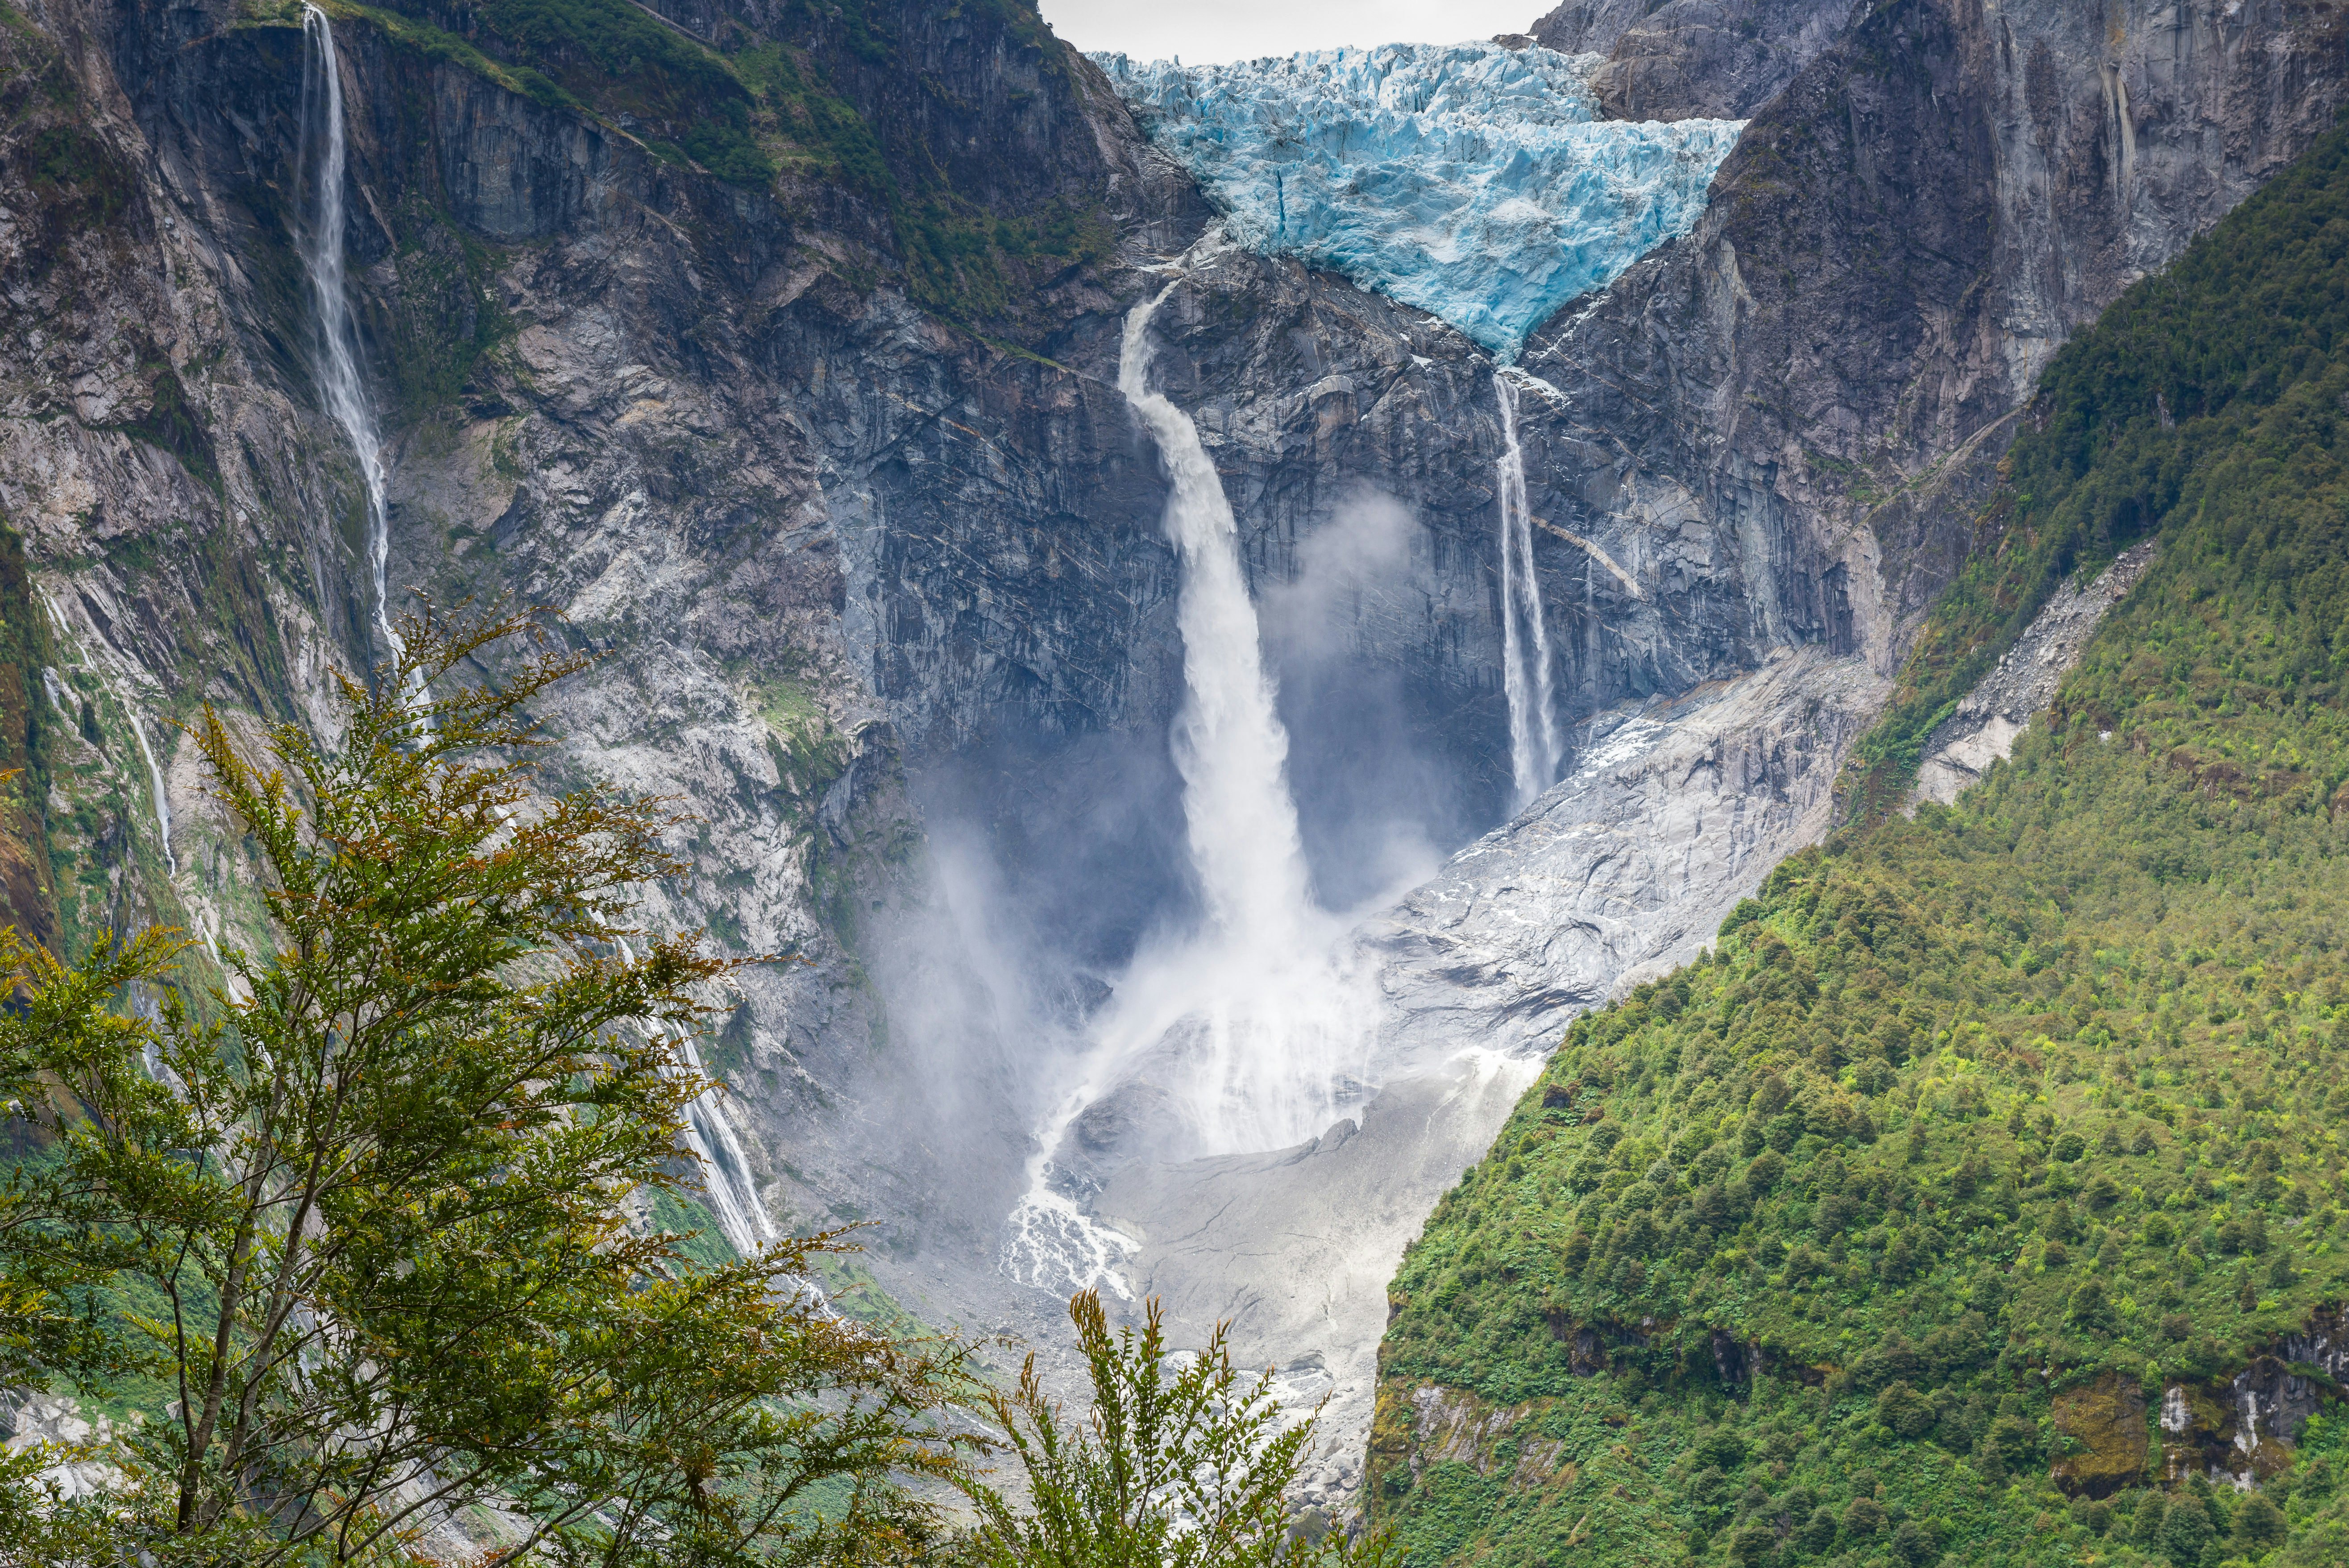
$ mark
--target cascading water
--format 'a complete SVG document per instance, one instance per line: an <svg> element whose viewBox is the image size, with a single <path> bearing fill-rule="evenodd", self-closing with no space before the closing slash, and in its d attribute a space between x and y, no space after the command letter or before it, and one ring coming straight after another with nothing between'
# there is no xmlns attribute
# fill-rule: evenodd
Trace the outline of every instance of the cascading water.
<svg viewBox="0 0 2349 1568"><path fill-rule="evenodd" d="M358 462L367 500L366 554L372 593L374 630L396 659L405 647L390 624L388 604L388 473L379 426L360 370L357 331L346 294L344 198L347 155L338 60L329 17L315 5L304 5L305 54L296 200L297 249L311 286L317 315L312 368L327 412L347 435Z"/></svg>
<svg viewBox="0 0 2349 1568"><path fill-rule="evenodd" d="M1533 332L1571 301L1604 288L1660 243L1689 232L1705 209L1712 177L1741 137L1745 121L1692 119L1664 123L1604 119L1589 79L1599 56L1569 57L1520 43L1475 42L1335 49L1204 67L1094 56L1156 144L1202 181L1232 239L1261 253L1295 255L1447 320L1493 354L1506 440L1498 472L1504 683L1510 711L1514 806L1521 810L1555 780L1563 751L1553 694L1553 664L1534 557L1516 399L1530 379L1512 367Z"/></svg>
<svg viewBox="0 0 2349 1568"><path fill-rule="evenodd" d="M150 775L152 807L157 821L160 845L171 876L177 878L176 858L171 842L171 824L169 801L164 777L150 744L143 724L137 712L125 702L124 707Z"/></svg>
<svg viewBox="0 0 2349 1568"><path fill-rule="evenodd" d="M1261 654L1258 622L1241 567L1235 516L1191 418L1148 385L1151 321L1173 284L1129 314L1122 346L1118 387L1157 444L1172 486L1164 521L1183 569L1176 619L1183 644L1185 694L1172 736L1203 920L1194 934L1138 954L1097 1021L1082 1080L1046 1123L1029 1195L1009 1222L1003 1260L1008 1272L1034 1284L1123 1287L1114 1272L1132 1243L1092 1223L1054 1183L1050 1157L1074 1117L1142 1062L1182 1107L1193 1152L1209 1154L1285 1147L1322 1131L1361 1089L1370 1034L1370 1002L1338 952L1344 923L1316 905L1285 767L1288 742Z"/></svg>
<svg viewBox="0 0 2349 1568"><path fill-rule="evenodd" d="M1311 898L1297 815L1285 776L1288 739L1261 658L1258 623L1239 563L1236 522L1217 474L1189 417L1146 384L1153 351L1147 330L1151 318L1176 284L1129 314L1122 346L1118 388L1154 436L1173 484L1165 521L1184 568L1177 609L1186 692L1172 737L1184 791L1187 838L1211 929L1253 945L1286 950L1295 947Z"/></svg>
<svg viewBox="0 0 2349 1568"><path fill-rule="evenodd" d="M720 1229L739 1254L748 1258L780 1238L750 1181L747 1159L731 1127L720 1111L715 1080L710 1087L696 1097L687 1107L686 1131L688 1144L703 1166L705 1192ZM687 1072L709 1080L693 1042L681 1029L676 1035Z"/></svg>
<svg viewBox="0 0 2349 1568"><path fill-rule="evenodd" d="M683 1131L688 1148L701 1166L705 1198L722 1234L740 1255L748 1258L780 1237L749 1178L748 1160L717 1101L720 1088L704 1069L692 1038L684 1029L655 1021L647 1027L668 1034L679 1047L679 1068L709 1084L688 1104ZM624 938L614 938L626 964L636 963L633 946Z"/></svg>
<svg viewBox="0 0 2349 1568"><path fill-rule="evenodd" d="M388 600L388 473L380 428L359 367L357 337L347 294L343 243L347 147L337 56L329 17L315 5L305 5L305 54L299 169L297 248L313 291L317 317L313 368L326 410L352 443L367 499L366 553L373 596L373 622L376 634L396 659L405 647L390 623ZM695 1098L687 1109L685 1139L703 1169L705 1192L720 1230L738 1253L747 1257L778 1239L778 1233L750 1183L746 1157L717 1103L714 1086ZM706 1078L691 1038L678 1033L684 1069ZM169 859L169 825L158 773L157 801Z"/></svg>
<svg viewBox="0 0 2349 1568"><path fill-rule="evenodd" d="M1552 685L1552 666L1542 594L1534 560L1528 493L1518 429L1518 386L1510 370L1495 371L1494 380L1502 418L1504 446L1496 466L1504 640L1503 673L1509 714L1516 810L1523 810L1556 779L1560 750Z"/></svg>

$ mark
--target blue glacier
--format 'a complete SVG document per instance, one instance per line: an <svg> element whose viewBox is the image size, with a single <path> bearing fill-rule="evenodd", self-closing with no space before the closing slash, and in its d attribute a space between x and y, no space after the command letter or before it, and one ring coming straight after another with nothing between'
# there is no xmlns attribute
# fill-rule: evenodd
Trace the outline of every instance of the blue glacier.
<svg viewBox="0 0 2349 1568"><path fill-rule="evenodd" d="M1702 211L1711 181L1746 122L1706 119L1641 123L1600 120L1586 79L1598 57L1567 57L1541 47L1468 43L1335 49L1225 65L1143 64L1113 53L1093 56L1155 143L1191 172L1222 211L1233 240L1263 253L1293 254L1451 322L1505 363L1513 362L1526 335L1568 302L1608 284L1661 241L1685 233Z"/></svg>

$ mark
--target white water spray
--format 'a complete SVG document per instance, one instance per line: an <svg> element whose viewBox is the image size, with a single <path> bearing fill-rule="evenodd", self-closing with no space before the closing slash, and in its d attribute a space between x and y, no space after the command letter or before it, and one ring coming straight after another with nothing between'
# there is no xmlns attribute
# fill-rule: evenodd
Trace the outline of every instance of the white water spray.
<svg viewBox="0 0 2349 1568"><path fill-rule="evenodd" d="M1561 748L1556 720L1550 655L1542 596L1534 561L1528 494L1517 424L1519 387L1508 368L1495 369L1494 380L1502 417L1504 448L1496 465L1504 644L1504 683L1509 711L1515 810L1522 810L1556 779Z"/></svg>
<svg viewBox="0 0 2349 1568"><path fill-rule="evenodd" d="M1082 1078L1043 1126L1029 1195L1008 1223L1003 1264L1015 1276L1039 1285L1124 1287L1115 1273L1133 1243L1092 1222L1069 1195L1054 1187L1050 1156L1077 1114L1131 1074L1143 1070L1180 1105L1192 1153L1211 1154L1283 1148L1319 1133L1363 1092L1372 1013L1369 994L1340 954L1345 923L1316 906L1286 770L1288 738L1261 654L1257 618L1241 567L1235 516L1191 418L1148 385L1151 319L1174 284L1130 313L1122 346L1118 387L1158 445L1172 487L1164 520L1184 573L1177 607L1186 693L1171 738L1183 789L1187 845L1204 910L1197 932L1138 954L1098 1020Z"/></svg>
<svg viewBox="0 0 2349 1568"><path fill-rule="evenodd" d="M1298 819L1285 774L1288 738L1277 714L1275 690L1262 665L1257 614L1241 571L1236 522L1217 474L1189 417L1146 384L1154 352L1147 332L1152 315L1175 285L1130 313L1122 346L1118 387L1159 446L1173 487L1164 521L1184 568L1176 616L1184 647L1185 699L1174 727L1174 751L1182 779L1188 841L1212 931L1248 944L1285 949L1295 946L1310 898Z"/></svg>
<svg viewBox="0 0 2349 1568"><path fill-rule="evenodd" d="M329 18L317 5L305 4L304 11L305 52L296 198L297 248L313 291L317 317L312 367L327 412L347 435L359 464L367 506L365 552L372 592L374 629L396 660L405 648L391 626L388 605L388 470L378 423L360 370L357 335L347 295L344 249L347 141L337 54Z"/></svg>

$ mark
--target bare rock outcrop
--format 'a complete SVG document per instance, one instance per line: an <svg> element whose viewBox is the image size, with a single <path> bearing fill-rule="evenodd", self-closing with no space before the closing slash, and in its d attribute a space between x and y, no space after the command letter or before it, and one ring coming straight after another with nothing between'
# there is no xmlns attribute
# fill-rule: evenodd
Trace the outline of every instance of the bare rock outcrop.
<svg viewBox="0 0 2349 1568"><path fill-rule="evenodd" d="M1801 69L1836 41L1855 8L1850 0L1568 0L1533 24L1532 39L1568 55L1597 53L1605 58L1592 77L1592 87L1609 118L1634 120L1746 117L1775 97Z"/></svg>
<svg viewBox="0 0 2349 1568"><path fill-rule="evenodd" d="M2111 608L2137 583L2156 557L2158 543L2148 540L2126 552L2084 587L2068 580L2060 585L1996 667L1960 701L1955 712L1926 738L1916 791L1920 798L1949 805L1996 761L2006 758L2033 717L2047 706Z"/></svg>

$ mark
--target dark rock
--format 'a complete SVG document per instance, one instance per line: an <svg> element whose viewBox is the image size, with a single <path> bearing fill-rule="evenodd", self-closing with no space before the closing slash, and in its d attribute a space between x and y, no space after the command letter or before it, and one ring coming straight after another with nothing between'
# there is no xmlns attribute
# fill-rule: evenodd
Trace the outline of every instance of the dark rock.
<svg viewBox="0 0 2349 1568"><path fill-rule="evenodd" d="M1747 117L1771 99L1843 32L1851 17L1866 13L1863 0L1568 0L1534 24L1533 37L1545 46L1567 54L1598 53L1605 57L1591 83L1609 119L1633 119Z"/></svg>

